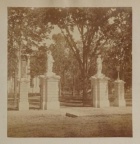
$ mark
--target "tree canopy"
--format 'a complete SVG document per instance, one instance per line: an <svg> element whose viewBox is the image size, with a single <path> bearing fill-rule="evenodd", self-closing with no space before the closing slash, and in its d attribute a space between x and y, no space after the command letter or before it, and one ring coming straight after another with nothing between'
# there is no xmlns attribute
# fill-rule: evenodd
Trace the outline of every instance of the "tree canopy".
<svg viewBox="0 0 140 144"><path fill-rule="evenodd" d="M8 8L8 77L12 76L12 72L17 70L18 69L17 64L18 63L20 62L20 55L24 53L25 54L32 54L34 48L43 46L43 43L42 43L44 40L48 39L48 34L49 34L52 27L48 24L46 23L45 25L41 23L40 10L41 9L36 9L35 11L31 8L20 8L16 7L16 8L11 7L13 8Z"/></svg>

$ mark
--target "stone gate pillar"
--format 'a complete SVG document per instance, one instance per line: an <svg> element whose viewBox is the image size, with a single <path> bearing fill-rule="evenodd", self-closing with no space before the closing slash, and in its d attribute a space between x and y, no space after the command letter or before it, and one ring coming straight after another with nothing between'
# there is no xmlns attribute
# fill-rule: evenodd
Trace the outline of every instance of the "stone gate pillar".
<svg viewBox="0 0 140 144"><path fill-rule="evenodd" d="M28 78L27 77L27 60L28 62L27 57L26 55L22 55L21 58L21 78L19 80L20 86L20 90L19 105L19 110L29 110L29 106L28 95L29 82L30 82Z"/></svg>
<svg viewBox="0 0 140 144"><path fill-rule="evenodd" d="M44 110L56 110L60 108L59 93L60 93L59 86L60 76L54 75L52 76L48 76L42 77L40 78L41 86L41 109Z"/></svg>
<svg viewBox="0 0 140 144"><path fill-rule="evenodd" d="M90 78L91 82L91 89L92 101L93 107L97 108L108 107L110 106L108 95L108 82L109 78L105 77L101 78L94 76L93 76Z"/></svg>
<svg viewBox="0 0 140 144"><path fill-rule="evenodd" d="M115 95L114 106L119 106L117 107L122 106L126 106L126 103L124 95L124 86L125 82L122 80L116 80L114 83Z"/></svg>

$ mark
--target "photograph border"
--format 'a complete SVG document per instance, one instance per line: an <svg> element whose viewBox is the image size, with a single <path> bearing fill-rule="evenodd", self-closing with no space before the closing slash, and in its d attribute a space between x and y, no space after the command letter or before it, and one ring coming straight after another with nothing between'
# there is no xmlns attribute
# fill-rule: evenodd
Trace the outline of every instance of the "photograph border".
<svg viewBox="0 0 140 144"><path fill-rule="evenodd" d="M19 0L10 0L12 1L5 0L1 0L0 17L1 21L0 26L0 42L1 46L0 51L1 56L0 57L0 92L1 96L0 113L0 141L4 143L2 144L8 143L12 144L25 143L35 143L33 144L42 143L80 143L80 144L85 143L89 143L89 144L94 142L97 144L103 144L101 143L108 144L114 143L119 144L125 144L123 143L129 144L133 143L137 144L140 140L139 136L140 132L140 126L139 121L140 123L139 110L137 109L140 109L139 102L140 99L139 94L139 85L140 87L139 75L140 71L138 61L139 63L140 41L140 37L139 39L140 33L140 11L139 4L140 4L139 0L123 0L119 1L115 0L81 0L35 0L37 1L31 0L27 0L23 1ZM132 64L133 62L132 69L132 107L133 137L131 138L113 138L115 137L109 138L8 138L7 135L7 27L8 29L7 22L7 7L132 7L132 41Z"/></svg>

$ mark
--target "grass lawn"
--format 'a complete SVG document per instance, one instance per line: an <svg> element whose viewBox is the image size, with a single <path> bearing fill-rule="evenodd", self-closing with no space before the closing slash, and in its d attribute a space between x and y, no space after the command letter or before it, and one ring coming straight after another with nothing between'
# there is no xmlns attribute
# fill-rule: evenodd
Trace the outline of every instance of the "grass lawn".
<svg viewBox="0 0 140 144"><path fill-rule="evenodd" d="M100 115L82 116L76 117L74 118L63 115L56 114L56 115L42 111L35 110L31 110L31 111L24 112L16 111L8 111L8 137L132 137L132 114L116 114Z"/></svg>

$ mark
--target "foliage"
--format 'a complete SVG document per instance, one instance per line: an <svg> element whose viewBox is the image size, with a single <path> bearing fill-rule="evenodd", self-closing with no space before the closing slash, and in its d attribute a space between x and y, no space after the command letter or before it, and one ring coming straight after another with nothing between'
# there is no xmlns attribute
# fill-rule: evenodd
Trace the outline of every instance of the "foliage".
<svg viewBox="0 0 140 144"><path fill-rule="evenodd" d="M47 59L46 54L46 47L41 46L41 47L38 48L39 50L33 53L33 54L30 59L30 73L31 77L34 77L40 75L44 75L44 74L46 71L46 63Z"/></svg>
<svg viewBox="0 0 140 144"><path fill-rule="evenodd" d="M116 79L117 77L117 71L115 74L116 68L116 66L120 66L120 76L126 83L126 87L131 87L132 85L132 12L130 8L125 8L127 9L116 9L114 16L112 18L112 23L108 24L104 30L109 40L110 44L110 46L106 48L106 50L103 55L104 55L105 62L104 62L106 66L106 72L112 79Z"/></svg>
<svg viewBox="0 0 140 144"><path fill-rule="evenodd" d="M41 9L32 10L34 9L28 8L17 8L11 7L13 8L8 8L8 77L12 76L13 70L13 69L17 69L15 70L18 71L18 67L17 66L19 62L20 64L20 55L24 53L25 55L26 53L31 54L32 52L32 48L41 46L43 40L48 38L48 34L50 31L51 28L53 28L46 23L45 25L41 23L40 10Z"/></svg>

